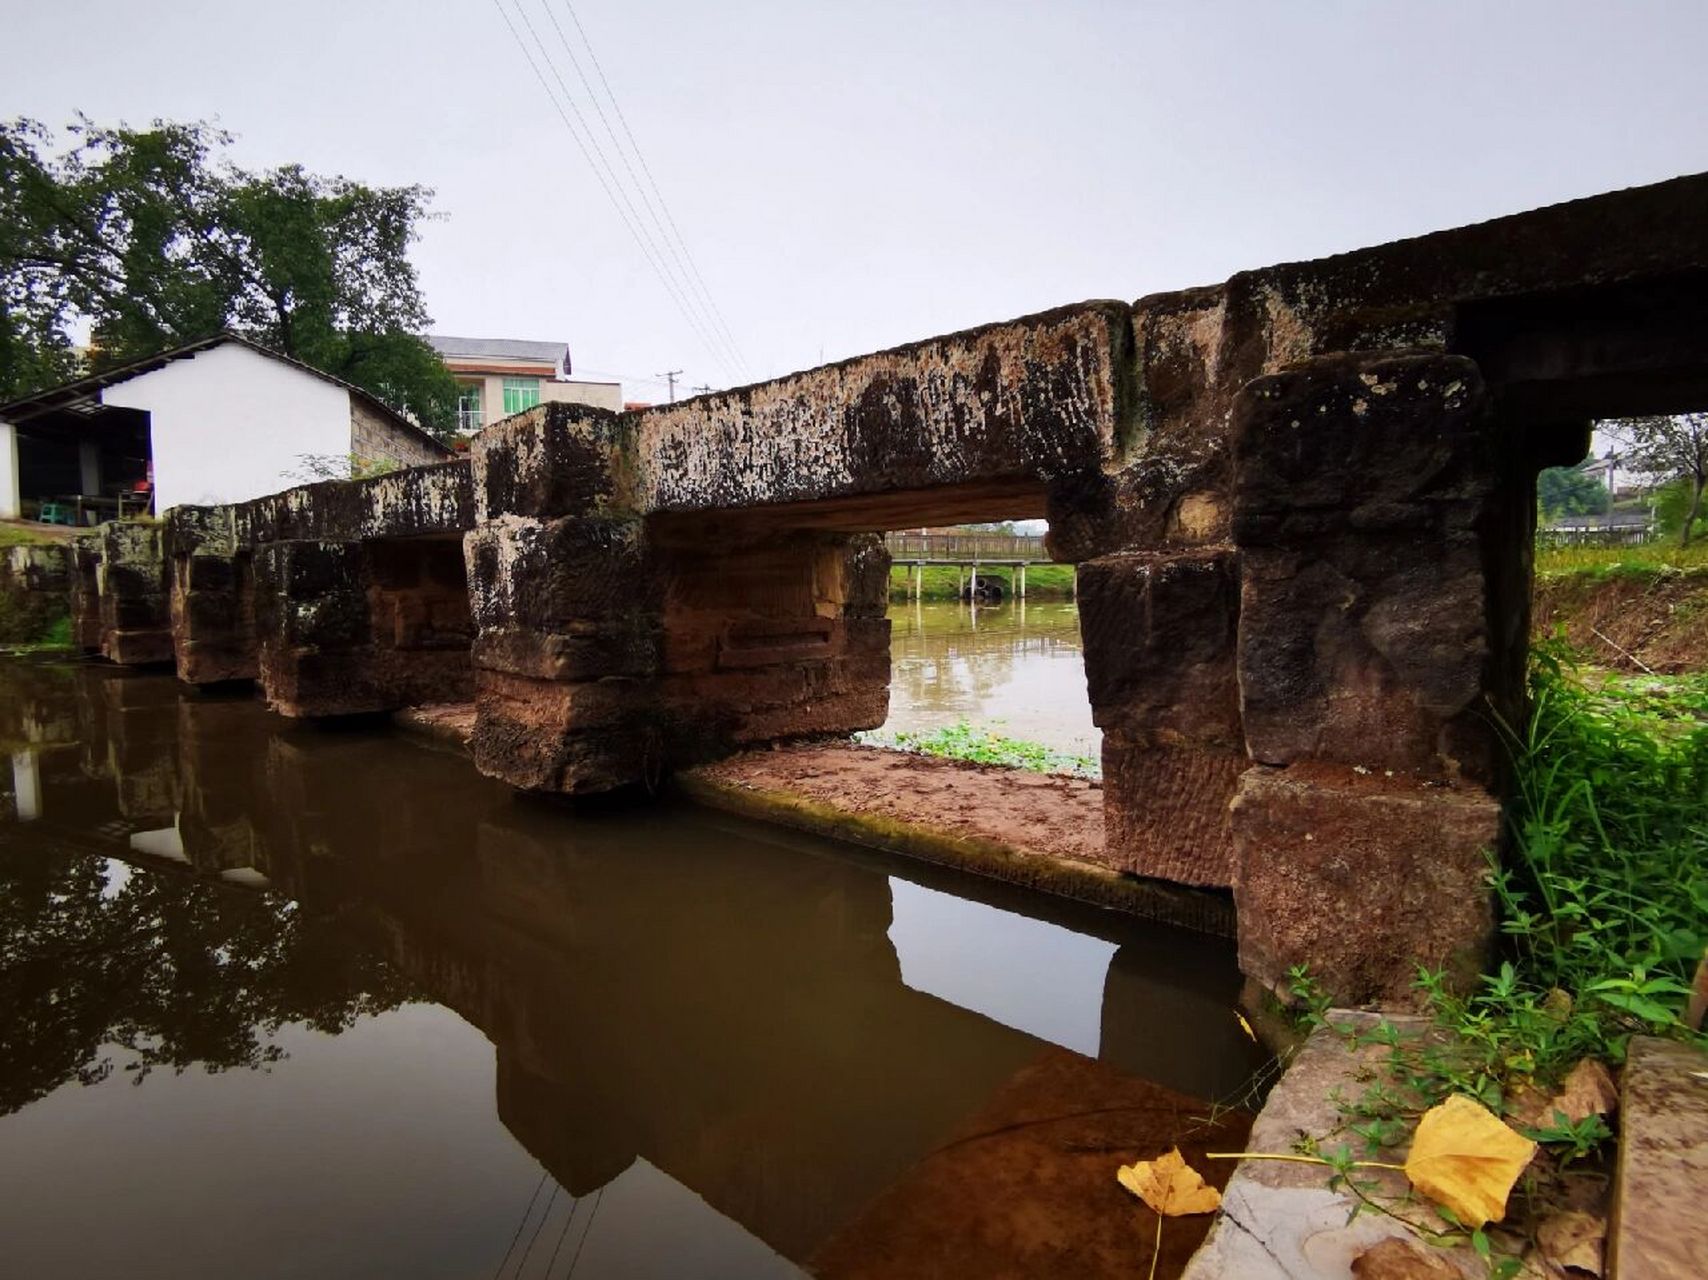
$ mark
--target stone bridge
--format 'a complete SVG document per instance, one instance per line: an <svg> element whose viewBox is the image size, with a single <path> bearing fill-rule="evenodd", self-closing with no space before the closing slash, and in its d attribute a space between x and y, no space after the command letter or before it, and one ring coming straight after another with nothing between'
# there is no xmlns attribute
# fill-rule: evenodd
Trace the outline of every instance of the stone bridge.
<svg viewBox="0 0 1708 1280"><path fill-rule="evenodd" d="M626 414L546 405L487 429L467 462L299 489L233 508L175 509L161 526L110 526L78 547L72 577L78 640L120 662L172 661L190 684L254 677L287 716L347 715L473 697L476 766L524 790L581 794L643 782L750 746L878 726L888 707L887 530L1045 516L1052 558L1076 564L1088 686L1103 745L1106 858L1120 872L1234 892L1245 972L1274 988L1307 961L1342 1000L1402 999L1415 960L1473 974L1491 937L1484 854L1501 839L1502 727L1522 717L1536 471L1583 457L1592 419L1708 405L1708 176L1694 176L1327 259L1242 273L1221 285L1123 302L1093 302L931 340L721 394Z"/></svg>

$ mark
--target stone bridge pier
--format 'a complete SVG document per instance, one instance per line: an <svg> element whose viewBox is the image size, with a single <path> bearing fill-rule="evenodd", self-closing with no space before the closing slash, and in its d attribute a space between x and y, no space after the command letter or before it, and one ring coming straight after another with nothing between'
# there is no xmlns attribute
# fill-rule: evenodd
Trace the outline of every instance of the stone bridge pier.
<svg viewBox="0 0 1708 1280"><path fill-rule="evenodd" d="M1708 406L1708 176L1694 176L1326 259L1245 272L1213 287L1063 308L671 405L622 414L545 404L481 432L467 462L310 486L229 508L177 511L164 526L115 526L78 542L70 567L75 640L122 663L172 661L190 684L256 676L277 710L306 717L387 711L410 703L475 699L472 753L479 769L524 789L581 795L639 783L751 746L875 727L886 718L889 679L885 530L1047 516L1052 557L1075 565L1090 707L1103 735L1104 862L1115 872L1232 893L1244 972L1275 991L1301 963L1341 1002L1407 1003L1417 963L1469 983L1493 943L1487 871L1502 842L1506 727L1522 722L1537 470L1583 457L1593 420Z"/></svg>

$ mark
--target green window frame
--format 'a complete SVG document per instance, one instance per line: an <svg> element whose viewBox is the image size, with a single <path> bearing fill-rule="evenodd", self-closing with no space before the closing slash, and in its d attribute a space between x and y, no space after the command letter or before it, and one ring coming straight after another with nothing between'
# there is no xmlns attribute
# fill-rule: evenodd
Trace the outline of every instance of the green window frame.
<svg viewBox="0 0 1708 1280"><path fill-rule="evenodd" d="M507 416L534 407L540 403L540 379L525 377L505 377L502 381L503 412Z"/></svg>

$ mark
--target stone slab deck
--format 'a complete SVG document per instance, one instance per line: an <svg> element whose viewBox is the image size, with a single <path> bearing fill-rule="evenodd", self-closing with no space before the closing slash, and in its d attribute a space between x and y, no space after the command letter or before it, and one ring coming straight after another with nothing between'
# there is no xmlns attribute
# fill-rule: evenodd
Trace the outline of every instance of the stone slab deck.
<svg viewBox="0 0 1708 1280"><path fill-rule="evenodd" d="M1329 1189L1330 1170L1320 1166L1280 1161L1242 1160L1224 1189L1222 1210L1206 1241L1184 1271L1184 1280L1349 1280L1353 1259L1387 1239L1416 1239L1391 1216L1369 1213L1352 1218L1356 1202L1349 1191ZM1316 1138L1331 1148L1344 1142L1360 1153L1360 1140L1344 1132L1345 1120L1332 1099L1337 1091L1350 1100L1362 1094L1374 1066L1386 1058L1387 1048L1376 1044L1352 1050L1340 1029L1323 1026L1310 1035L1270 1094L1253 1127L1245 1150L1258 1153L1293 1153L1300 1138ZM1485 1277L1488 1269L1466 1247L1450 1250L1428 1248L1426 1252L1468 1280ZM1407 1185L1403 1174L1384 1170L1362 1170L1380 1185L1376 1197L1392 1202L1402 1198ZM1365 1027L1377 1021L1373 1015L1338 1010L1332 1016L1337 1023ZM1422 1034L1426 1023L1416 1017L1392 1016L1388 1020L1407 1035ZM1403 1161L1403 1153L1385 1151L1372 1158L1394 1162Z"/></svg>
<svg viewBox="0 0 1708 1280"><path fill-rule="evenodd" d="M1103 863L1103 795L1099 784L1081 779L916 755L836 741L753 751L676 775L676 787L697 802L746 816L941 864L1221 936L1233 935L1233 908L1225 896L1120 874Z"/></svg>
<svg viewBox="0 0 1708 1280"><path fill-rule="evenodd" d="M1612 1273L1621 1280L1700 1280L1708 1275L1708 1236L1701 1216L1708 1203L1708 1054L1688 1045L1651 1038L1634 1038L1631 1043L1623 1076L1620 1149L1615 1207L1608 1238Z"/></svg>

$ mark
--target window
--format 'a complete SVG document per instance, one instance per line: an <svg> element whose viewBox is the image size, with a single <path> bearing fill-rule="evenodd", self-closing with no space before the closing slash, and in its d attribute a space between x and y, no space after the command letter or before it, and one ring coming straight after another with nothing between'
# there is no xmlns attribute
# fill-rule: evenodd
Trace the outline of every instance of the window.
<svg viewBox="0 0 1708 1280"><path fill-rule="evenodd" d="M503 404L503 412L507 416L535 406L540 403L540 382L539 378L515 377L505 377L502 384Z"/></svg>
<svg viewBox="0 0 1708 1280"><path fill-rule="evenodd" d="M482 394L482 387L480 383L468 383L458 385L458 429L462 434L471 435L479 431L483 425Z"/></svg>

